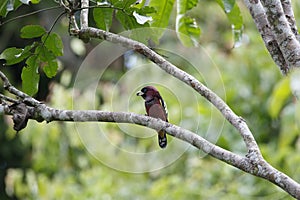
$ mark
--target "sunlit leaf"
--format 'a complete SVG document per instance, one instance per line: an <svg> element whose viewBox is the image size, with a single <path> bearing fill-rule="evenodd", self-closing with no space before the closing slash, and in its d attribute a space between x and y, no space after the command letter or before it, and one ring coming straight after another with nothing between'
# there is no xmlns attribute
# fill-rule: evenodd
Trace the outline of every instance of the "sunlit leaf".
<svg viewBox="0 0 300 200"><path fill-rule="evenodd" d="M149 6L155 8L156 12L150 15L153 19L153 21L150 26L162 28L166 28L169 22L169 20L173 7L175 1L173 0L151 0Z"/></svg>
<svg viewBox="0 0 300 200"><path fill-rule="evenodd" d="M25 49L22 49L14 47L6 49L1 53L0 58L6 60L6 64L8 65L12 65L18 63L22 61L30 55L30 51L31 47L30 46L26 46Z"/></svg>
<svg viewBox="0 0 300 200"><path fill-rule="evenodd" d="M232 9L234 6L236 2L235 0L215 0L222 8L225 12L225 13L229 13Z"/></svg>
<svg viewBox="0 0 300 200"><path fill-rule="evenodd" d="M177 8L176 27L176 31L181 42L186 46L197 46L198 44L199 37L201 32L200 27L199 27L194 19L186 15L186 12L190 10L197 5L197 1L193 0L192 1L186 0L181 0L177 1Z"/></svg>
<svg viewBox="0 0 300 200"><path fill-rule="evenodd" d="M41 0L31 0L32 5L33 4L37 4L40 3Z"/></svg>

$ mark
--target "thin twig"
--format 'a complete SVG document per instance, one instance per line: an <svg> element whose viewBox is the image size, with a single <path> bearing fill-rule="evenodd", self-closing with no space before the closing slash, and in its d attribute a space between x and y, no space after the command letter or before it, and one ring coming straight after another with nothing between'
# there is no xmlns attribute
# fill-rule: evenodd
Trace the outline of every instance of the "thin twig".
<svg viewBox="0 0 300 200"><path fill-rule="evenodd" d="M22 18L32 15L42 12L50 10L52 10L57 9L62 7L60 6L54 6L52 7L43 9L31 12L32 13L29 13L15 17L11 19L5 21L1 23L0 21L0 26L1 26L16 20Z"/></svg>
<svg viewBox="0 0 300 200"><path fill-rule="evenodd" d="M47 31L47 35L42 44L43 47L45 43L54 27L57 22L60 18L62 16L67 13L65 12L67 11L64 11L62 12L57 16L49 30Z"/></svg>
<svg viewBox="0 0 300 200"><path fill-rule="evenodd" d="M19 101L10 97L6 96L2 94L0 94L0 103L1 101L2 100L7 101L13 103L19 103Z"/></svg>
<svg viewBox="0 0 300 200"><path fill-rule="evenodd" d="M3 72L0 71L0 79L2 79L3 83L3 85L4 89L18 97L24 101L26 101L26 102L36 106L40 105L40 102L31 97L25 93L19 90L12 85L11 84L8 79Z"/></svg>

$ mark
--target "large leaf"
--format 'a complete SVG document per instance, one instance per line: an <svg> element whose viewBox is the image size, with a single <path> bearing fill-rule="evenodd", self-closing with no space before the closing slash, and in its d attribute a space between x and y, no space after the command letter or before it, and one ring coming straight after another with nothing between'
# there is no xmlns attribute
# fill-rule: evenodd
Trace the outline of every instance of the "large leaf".
<svg viewBox="0 0 300 200"><path fill-rule="evenodd" d="M52 33L47 36L48 35L44 35L42 38L42 42L44 42L45 47L50 51L56 56L62 56L63 54L63 44L61 39L59 35L55 33Z"/></svg>
<svg viewBox="0 0 300 200"><path fill-rule="evenodd" d="M273 91L271 96L269 100L268 111L271 117L274 118L278 117L279 113L286 102L287 98L291 95L290 82L290 78L288 77L286 77L283 79L278 83L277 84Z"/></svg>
<svg viewBox="0 0 300 200"><path fill-rule="evenodd" d="M239 8L237 4L235 3L231 10L227 14L227 16L230 22L234 27L232 27L238 30L242 29L243 25L243 20L240 9Z"/></svg>
<svg viewBox="0 0 300 200"><path fill-rule="evenodd" d="M39 82L40 76L38 72L38 70L39 64L37 55L33 55L28 58L26 62L27 66L23 67L22 74L21 73L22 83L22 87L24 92L31 96L37 93L38 89Z"/></svg>
<svg viewBox="0 0 300 200"><path fill-rule="evenodd" d="M103 30L104 30L108 31L110 28L112 24L113 10L114 9L108 8L98 8L93 10L93 16L96 23L97 27Z"/></svg>
<svg viewBox="0 0 300 200"><path fill-rule="evenodd" d="M178 0L177 3L177 8L176 27L176 31L181 42L186 46L197 46L198 44L199 37L201 32L200 27L199 27L194 19L186 15L187 12L197 5L197 0Z"/></svg>
<svg viewBox="0 0 300 200"><path fill-rule="evenodd" d="M170 17L175 0L151 0L149 6L155 8L156 12L151 14L153 21L151 24L152 27L166 28L168 25Z"/></svg>
<svg viewBox="0 0 300 200"><path fill-rule="evenodd" d="M28 39L32 38L41 37L44 33L45 35L46 31L42 26L38 25L26 25L28 26L24 26L21 30L21 38L26 38Z"/></svg>

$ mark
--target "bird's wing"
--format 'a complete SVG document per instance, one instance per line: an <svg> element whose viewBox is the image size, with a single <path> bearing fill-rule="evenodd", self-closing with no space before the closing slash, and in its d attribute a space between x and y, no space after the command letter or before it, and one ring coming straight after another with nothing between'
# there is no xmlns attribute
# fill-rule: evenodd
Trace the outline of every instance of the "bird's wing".
<svg viewBox="0 0 300 200"><path fill-rule="evenodd" d="M167 116L165 112L164 108L161 104L157 103L158 104L154 104L149 108L148 113L148 115L155 118L159 118L163 120L163 121L167 121Z"/></svg>
<svg viewBox="0 0 300 200"><path fill-rule="evenodd" d="M159 100L161 105L162 105L163 108L166 116L166 121L169 121L167 120L168 118L168 112L167 105L161 97Z"/></svg>

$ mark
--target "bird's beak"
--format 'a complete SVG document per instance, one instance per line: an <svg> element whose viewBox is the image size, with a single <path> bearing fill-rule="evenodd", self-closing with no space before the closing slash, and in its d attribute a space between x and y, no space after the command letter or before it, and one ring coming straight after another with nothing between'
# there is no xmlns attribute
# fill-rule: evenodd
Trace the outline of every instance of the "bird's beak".
<svg viewBox="0 0 300 200"><path fill-rule="evenodd" d="M140 91L139 92L138 91L136 95L138 96L140 96L144 95L144 93Z"/></svg>

